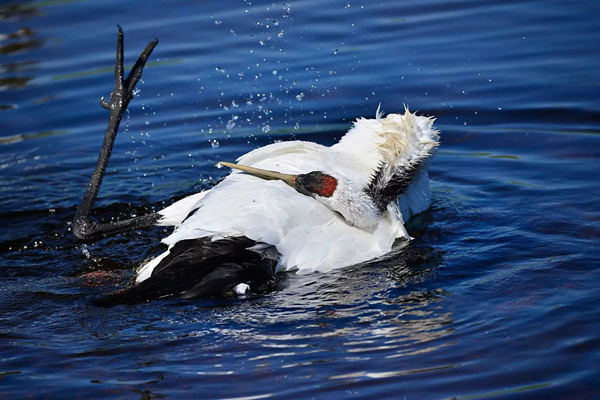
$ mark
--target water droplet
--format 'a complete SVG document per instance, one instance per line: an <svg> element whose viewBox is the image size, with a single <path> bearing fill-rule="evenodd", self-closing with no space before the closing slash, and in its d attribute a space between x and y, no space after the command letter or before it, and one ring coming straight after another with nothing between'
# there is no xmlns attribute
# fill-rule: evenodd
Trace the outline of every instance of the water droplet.
<svg viewBox="0 0 600 400"><path fill-rule="evenodd" d="M262 132L264 133L268 133L270 130L270 126L268 125L264 125L262 128Z"/></svg>
<svg viewBox="0 0 600 400"><path fill-rule="evenodd" d="M81 248L82 252L82 253L86 258L90 259L91 257L90 252L89 254L88 246L84 244L83 244Z"/></svg>
<svg viewBox="0 0 600 400"><path fill-rule="evenodd" d="M300 93L300 94L296 96L297 101L301 101L305 95L303 94L305 93Z"/></svg>

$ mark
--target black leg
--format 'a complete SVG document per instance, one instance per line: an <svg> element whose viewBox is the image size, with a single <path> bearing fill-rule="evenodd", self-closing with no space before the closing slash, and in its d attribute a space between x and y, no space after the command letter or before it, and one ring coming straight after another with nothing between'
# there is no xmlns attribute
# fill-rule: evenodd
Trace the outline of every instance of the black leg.
<svg viewBox="0 0 600 400"><path fill-rule="evenodd" d="M82 201L75 215L73 223L73 233L78 240L89 241L129 231L151 226L160 218L157 212L125 220L108 223L99 223L92 221L90 217L111 153L122 117L133 95L134 88L141 77L144 66L148 58L158 43L158 39L149 43L139 56L127 77L124 80L123 55L123 32L119 25L115 72L115 84L110 96L110 104L102 97L100 101L102 106L110 111L110 117L105 137L95 169L93 173Z"/></svg>

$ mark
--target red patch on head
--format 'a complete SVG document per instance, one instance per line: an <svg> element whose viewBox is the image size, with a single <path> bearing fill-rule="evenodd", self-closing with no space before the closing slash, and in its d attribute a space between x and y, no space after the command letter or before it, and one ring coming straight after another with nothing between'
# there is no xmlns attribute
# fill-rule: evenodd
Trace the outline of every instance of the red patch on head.
<svg viewBox="0 0 600 400"><path fill-rule="evenodd" d="M319 171L314 171L309 173L300 175L297 176L294 186L297 191L305 195L310 196L317 195L323 197L331 197L337 188L338 182L335 178Z"/></svg>
<svg viewBox="0 0 600 400"><path fill-rule="evenodd" d="M331 197L335 191L337 187L338 182L335 178L329 175L323 174L319 183L317 189L316 193L323 197Z"/></svg>

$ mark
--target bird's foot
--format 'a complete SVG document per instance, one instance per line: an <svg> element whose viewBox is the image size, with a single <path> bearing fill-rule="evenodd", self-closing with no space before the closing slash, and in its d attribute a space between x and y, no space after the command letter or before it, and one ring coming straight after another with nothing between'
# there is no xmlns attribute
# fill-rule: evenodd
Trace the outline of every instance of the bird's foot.
<svg viewBox="0 0 600 400"><path fill-rule="evenodd" d="M117 50L115 66L115 82L113 90L110 95L110 102L106 101L104 97L99 100L102 107L109 110L113 113L123 114L127 107L130 101L134 96L134 90L142 75L143 69L150 55L158 43L158 39L151 41L140 54L126 78L124 76L124 68L123 64L124 54L124 37L122 28L118 25L118 35Z"/></svg>

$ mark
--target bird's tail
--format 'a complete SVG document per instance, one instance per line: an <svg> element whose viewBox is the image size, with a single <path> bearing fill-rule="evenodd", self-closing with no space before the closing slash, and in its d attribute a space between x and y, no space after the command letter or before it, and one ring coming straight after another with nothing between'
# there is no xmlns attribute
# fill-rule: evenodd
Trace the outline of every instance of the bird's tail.
<svg viewBox="0 0 600 400"><path fill-rule="evenodd" d="M247 249L257 243L247 238L240 238L228 238L216 241L201 239L183 240L174 245L153 270L150 277L128 288L113 293L99 300L97 304L109 306L120 304L136 304L156 299L176 296L187 298L219 296L231 291L240 283L248 284L253 292L261 292L267 290L274 285L276 262Z"/></svg>

